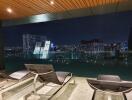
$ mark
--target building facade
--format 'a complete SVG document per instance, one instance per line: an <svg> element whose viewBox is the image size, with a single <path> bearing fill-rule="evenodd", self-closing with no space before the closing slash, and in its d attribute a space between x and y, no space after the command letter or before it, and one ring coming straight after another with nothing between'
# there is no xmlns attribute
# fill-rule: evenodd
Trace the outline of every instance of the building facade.
<svg viewBox="0 0 132 100"><path fill-rule="evenodd" d="M23 34L23 51L24 55L28 55L33 54L35 47L38 42L42 44L40 45L44 45L44 44L47 38L45 37L47 36L37 35L27 34Z"/></svg>

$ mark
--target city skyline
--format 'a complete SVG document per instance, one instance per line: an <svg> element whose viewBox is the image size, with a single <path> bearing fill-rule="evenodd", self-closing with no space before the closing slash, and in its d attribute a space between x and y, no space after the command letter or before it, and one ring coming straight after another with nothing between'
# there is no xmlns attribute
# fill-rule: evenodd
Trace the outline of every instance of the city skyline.
<svg viewBox="0 0 132 100"><path fill-rule="evenodd" d="M132 12L127 12L125 13L117 13L102 15L85 17L72 19L62 20L49 22L43 23L31 24L18 26L6 27L2 29L3 34L4 32L5 41L5 46L22 46L22 35L25 34L30 34L43 35L45 36L55 44L59 45L60 44L76 44L80 42L82 40L91 40L97 38L102 40L106 43L119 42L128 41L128 39L130 28L131 23L132 23L130 19L132 18Z"/></svg>

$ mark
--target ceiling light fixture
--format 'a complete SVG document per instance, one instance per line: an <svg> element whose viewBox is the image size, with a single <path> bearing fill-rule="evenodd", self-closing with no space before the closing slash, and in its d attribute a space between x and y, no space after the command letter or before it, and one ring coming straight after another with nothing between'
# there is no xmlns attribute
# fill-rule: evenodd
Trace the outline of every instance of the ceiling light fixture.
<svg viewBox="0 0 132 100"><path fill-rule="evenodd" d="M54 5L54 1L53 0L49 2L51 3L49 4Z"/></svg>
<svg viewBox="0 0 132 100"><path fill-rule="evenodd" d="M8 13L12 13L12 9L11 8L7 8L6 10Z"/></svg>

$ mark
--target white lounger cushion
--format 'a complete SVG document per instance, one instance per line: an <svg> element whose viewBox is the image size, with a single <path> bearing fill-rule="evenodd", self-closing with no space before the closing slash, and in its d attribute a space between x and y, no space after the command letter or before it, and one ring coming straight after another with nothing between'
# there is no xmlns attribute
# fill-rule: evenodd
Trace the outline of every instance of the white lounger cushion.
<svg viewBox="0 0 132 100"><path fill-rule="evenodd" d="M21 79L28 74L29 74L29 71L23 70L21 71L17 71L9 75L10 77L16 79L20 80Z"/></svg>

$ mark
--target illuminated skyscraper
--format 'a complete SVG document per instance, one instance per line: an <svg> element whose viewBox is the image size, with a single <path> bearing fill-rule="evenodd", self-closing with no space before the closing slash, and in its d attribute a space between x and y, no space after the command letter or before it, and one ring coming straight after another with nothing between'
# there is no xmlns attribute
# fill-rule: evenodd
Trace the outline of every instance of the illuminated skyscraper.
<svg viewBox="0 0 132 100"><path fill-rule="evenodd" d="M48 57L49 50L50 48L50 43L52 42L48 41L45 41L45 43L44 47L41 47L41 52L42 56L39 58L43 59L47 59Z"/></svg>
<svg viewBox="0 0 132 100"><path fill-rule="evenodd" d="M23 51L25 55L29 55L35 53L34 50L36 45L39 43L40 45L45 43L46 39L46 36L38 35L27 34L23 34Z"/></svg>

